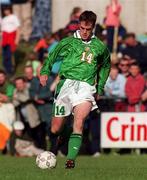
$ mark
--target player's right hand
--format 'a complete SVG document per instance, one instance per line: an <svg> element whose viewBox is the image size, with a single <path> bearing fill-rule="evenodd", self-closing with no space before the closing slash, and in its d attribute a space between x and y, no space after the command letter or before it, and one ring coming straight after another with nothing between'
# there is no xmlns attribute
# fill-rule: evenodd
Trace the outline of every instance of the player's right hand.
<svg viewBox="0 0 147 180"><path fill-rule="evenodd" d="M48 78L48 75L40 75L39 80L40 80L40 84L43 86L46 86L46 82Z"/></svg>

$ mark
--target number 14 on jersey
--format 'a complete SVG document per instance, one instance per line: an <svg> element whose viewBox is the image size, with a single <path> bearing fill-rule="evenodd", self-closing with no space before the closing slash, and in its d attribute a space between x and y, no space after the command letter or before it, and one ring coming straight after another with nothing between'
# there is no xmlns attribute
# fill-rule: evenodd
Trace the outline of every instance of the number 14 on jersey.
<svg viewBox="0 0 147 180"><path fill-rule="evenodd" d="M93 54L92 53L88 54L88 53L84 51L82 54L81 62L82 61L87 61L90 65L91 63L93 58Z"/></svg>

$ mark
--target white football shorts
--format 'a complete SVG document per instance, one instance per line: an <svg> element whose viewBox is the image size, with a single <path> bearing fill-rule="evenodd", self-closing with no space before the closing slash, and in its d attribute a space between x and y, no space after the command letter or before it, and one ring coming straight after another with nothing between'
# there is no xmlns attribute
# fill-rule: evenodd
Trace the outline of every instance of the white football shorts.
<svg viewBox="0 0 147 180"><path fill-rule="evenodd" d="M93 110L97 108L96 102L94 96L95 92L96 94L96 90L95 86L92 86L85 82L83 82L75 80L65 79L67 80L60 80L59 84L57 85L54 102L54 116L57 117L62 117L70 115L72 113L73 107L86 101L90 101L92 104L92 109L90 110Z"/></svg>

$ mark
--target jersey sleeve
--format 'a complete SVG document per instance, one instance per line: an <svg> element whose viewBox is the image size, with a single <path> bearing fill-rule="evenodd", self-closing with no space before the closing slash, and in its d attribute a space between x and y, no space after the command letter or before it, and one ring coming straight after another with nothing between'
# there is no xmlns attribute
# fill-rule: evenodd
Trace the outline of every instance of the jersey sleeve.
<svg viewBox="0 0 147 180"><path fill-rule="evenodd" d="M42 69L41 67L41 71L40 74L43 75L49 75L51 71L53 65L56 61L58 56L59 57L62 59L63 59L63 58L67 52L68 51L68 47L69 43L68 38L66 38L64 39L58 43L58 44L53 51L49 53L47 58L45 60Z"/></svg>
<svg viewBox="0 0 147 180"><path fill-rule="evenodd" d="M98 76L97 80L98 78L97 87L97 92L99 95L103 95L104 91L104 87L110 72L111 64L110 57L110 53L107 47L106 46L101 56L102 62L99 68L98 72Z"/></svg>

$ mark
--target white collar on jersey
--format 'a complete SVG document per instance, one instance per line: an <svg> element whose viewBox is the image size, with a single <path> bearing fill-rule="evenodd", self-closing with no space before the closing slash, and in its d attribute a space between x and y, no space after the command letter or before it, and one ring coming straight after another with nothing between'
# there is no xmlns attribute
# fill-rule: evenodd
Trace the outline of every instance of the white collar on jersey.
<svg viewBox="0 0 147 180"><path fill-rule="evenodd" d="M74 37L80 39L81 39L80 32L80 30L78 30L74 33ZM83 43L88 44L92 41L91 40L89 41L82 41ZM94 33L91 37L91 39L94 38L95 38L95 37Z"/></svg>

